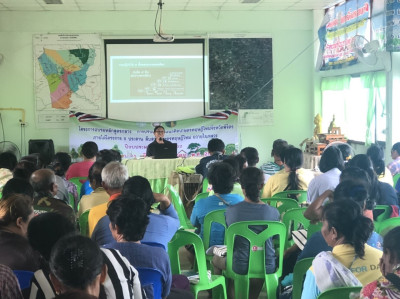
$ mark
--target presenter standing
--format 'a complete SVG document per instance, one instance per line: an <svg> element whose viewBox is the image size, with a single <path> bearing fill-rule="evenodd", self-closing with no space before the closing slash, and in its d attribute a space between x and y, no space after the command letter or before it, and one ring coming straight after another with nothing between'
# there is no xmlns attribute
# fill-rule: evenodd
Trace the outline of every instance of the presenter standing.
<svg viewBox="0 0 400 299"><path fill-rule="evenodd" d="M146 157L151 157L155 155L155 149L158 143L159 144L172 144L169 141L164 139L165 131L164 127L162 126L157 126L154 128L154 132L155 140L147 146Z"/></svg>

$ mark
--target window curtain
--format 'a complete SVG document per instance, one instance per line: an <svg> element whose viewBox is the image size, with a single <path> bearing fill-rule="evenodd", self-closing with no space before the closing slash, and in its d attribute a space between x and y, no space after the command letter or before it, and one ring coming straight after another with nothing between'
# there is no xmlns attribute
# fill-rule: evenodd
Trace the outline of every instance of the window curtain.
<svg viewBox="0 0 400 299"><path fill-rule="evenodd" d="M347 75L342 76L322 78L321 83L321 91L333 90L333 91L337 90L337 91L341 90L348 89L350 85L351 76Z"/></svg>
<svg viewBox="0 0 400 299"><path fill-rule="evenodd" d="M371 125L375 115L376 109L376 104L381 104L384 112L386 107L385 99L381 96L380 92L380 88L386 87L386 73L383 71L380 72L373 72L361 74L360 77L363 87L369 90L368 93L368 104L367 119L367 123L365 143L368 147L372 142L372 138ZM376 101L379 100L379 102Z"/></svg>

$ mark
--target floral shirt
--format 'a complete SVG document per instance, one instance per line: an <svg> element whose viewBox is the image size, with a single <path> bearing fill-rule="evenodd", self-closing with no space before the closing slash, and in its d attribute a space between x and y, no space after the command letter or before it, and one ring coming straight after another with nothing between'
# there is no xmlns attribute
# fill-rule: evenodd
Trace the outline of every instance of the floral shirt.
<svg viewBox="0 0 400 299"><path fill-rule="evenodd" d="M360 299L391 299L400 298L400 290L395 287L392 283L382 276L381 278L377 280L370 283L363 287L360 294ZM400 263L394 267L394 274L400 277Z"/></svg>

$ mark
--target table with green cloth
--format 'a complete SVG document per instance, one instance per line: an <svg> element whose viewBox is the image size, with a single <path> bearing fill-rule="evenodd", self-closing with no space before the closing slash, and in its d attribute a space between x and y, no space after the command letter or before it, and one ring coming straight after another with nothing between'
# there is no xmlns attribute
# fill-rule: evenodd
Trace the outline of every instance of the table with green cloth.
<svg viewBox="0 0 400 299"><path fill-rule="evenodd" d="M148 179L151 185L153 192L163 193L164 189L168 182L168 179L173 171L175 171L177 167L184 166L196 166L199 162L202 157L190 157L188 158L164 159L153 159L149 158L139 159L125 159L121 162L127 166L129 175L130 176L140 175Z"/></svg>

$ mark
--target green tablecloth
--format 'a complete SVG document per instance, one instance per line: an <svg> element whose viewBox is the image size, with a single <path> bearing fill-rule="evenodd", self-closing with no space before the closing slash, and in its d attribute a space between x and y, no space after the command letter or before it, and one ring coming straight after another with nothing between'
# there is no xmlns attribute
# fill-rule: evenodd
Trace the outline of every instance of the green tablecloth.
<svg viewBox="0 0 400 299"><path fill-rule="evenodd" d="M168 182L168 179L173 171L180 166L196 166L199 162L202 157L192 157L188 158L166 159L153 159L149 158L141 159L133 159L123 160L122 163L127 166L129 175L130 176L140 175L148 179L151 185L153 192L163 193L164 189Z"/></svg>

